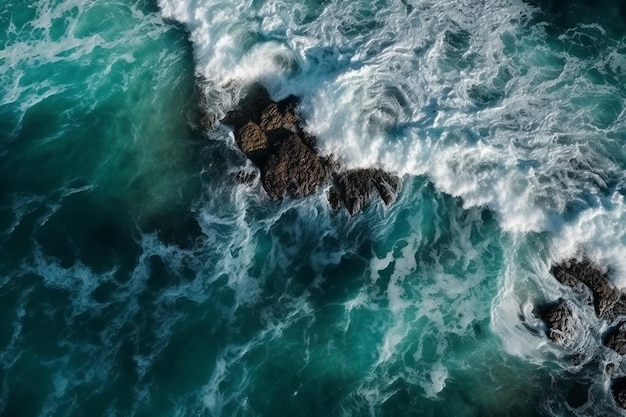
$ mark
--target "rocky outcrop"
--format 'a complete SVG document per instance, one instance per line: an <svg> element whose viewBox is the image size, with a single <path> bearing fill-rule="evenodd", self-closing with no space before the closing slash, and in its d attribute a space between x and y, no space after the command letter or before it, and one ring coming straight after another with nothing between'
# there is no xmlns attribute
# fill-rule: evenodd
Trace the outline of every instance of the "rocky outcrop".
<svg viewBox="0 0 626 417"><path fill-rule="evenodd" d="M333 177L333 183L329 193L329 200L332 207L338 208L342 203L351 215L360 212L375 192L379 195L386 205L392 204L396 199L399 186L399 179L396 177L379 169L369 168L371 169L359 169L351 170L341 173L335 173Z"/></svg>
<svg viewBox="0 0 626 417"><path fill-rule="evenodd" d="M561 283L572 288L578 293L586 293L587 289L591 295L595 314L601 319L611 322L618 317L626 315L626 294L613 286L610 281L608 271L596 265L587 258L581 260L571 259L551 267L551 274ZM571 330L574 319L570 309L561 301L556 308L550 311L544 319L548 327L548 338L557 343L562 344L575 335ZM626 355L626 321L622 321L619 325L609 330L603 338L603 343L620 355ZM611 391L616 404L620 407L626 409L626 376L612 380ZM617 368L612 362L606 366L608 376L611 377Z"/></svg>
<svg viewBox="0 0 626 417"><path fill-rule="evenodd" d="M574 317L570 308L565 300L561 299L554 303L542 308L540 314L547 327L546 334L551 341L562 346L567 346L571 345L579 331L579 327L577 321Z"/></svg>
<svg viewBox="0 0 626 417"><path fill-rule="evenodd" d="M575 260L569 260L552 267L551 272L556 279L563 284L573 288L578 288L582 285L586 286L592 292L594 308L598 317L612 320L616 315L615 308L624 309L623 302L620 302L620 298L624 298L620 291L611 285L608 278L608 273L597 266L587 259L581 261Z"/></svg>
<svg viewBox="0 0 626 417"><path fill-rule="evenodd" d="M266 161L261 167L261 178L264 188L270 197L274 199L280 199L287 195L297 198L306 196L315 192L319 186L327 181L329 173L327 168L313 150L306 146L298 135L293 134L279 140L273 145Z"/></svg>
<svg viewBox="0 0 626 417"><path fill-rule="evenodd" d="M626 322L622 322L622 323L608 332L603 341L604 345L610 348L616 352L621 355L626 355Z"/></svg>
<svg viewBox="0 0 626 417"><path fill-rule="evenodd" d="M291 96L279 102L272 101L266 89L256 83L238 106L226 115L222 123L233 127L237 147L260 169L262 186L270 197L277 200L287 197L298 198L307 196L317 191L321 186L330 185L328 200L334 209L345 207L352 216L361 211L373 196L378 195L387 206L396 200L400 184L399 178L378 168L342 170L337 162L330 158L321 157L317 151L315 138L302 129L301 120L295 111L299 101L296 97Z"/></svg>

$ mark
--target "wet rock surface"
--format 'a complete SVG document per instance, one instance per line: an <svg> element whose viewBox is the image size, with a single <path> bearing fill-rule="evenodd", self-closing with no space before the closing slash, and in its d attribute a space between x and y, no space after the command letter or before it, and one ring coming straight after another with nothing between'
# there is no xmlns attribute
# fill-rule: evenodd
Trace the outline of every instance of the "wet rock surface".
<svg viewBox="0 0 626 417"><path fill-rule="evenodd" d="M570 308L565 300L561 299L555 303L545 306L540 309L540 315L546 324L547 327L546 334L551 341L563 346L567 346L572 344L579 330L577 322L574 317Z"/></svg>
<svg viewBox="0 0 626 417"><path fill-rule="evenodd" d="M316 146L316 139L301 128L301 120L296 111L298 100L294 95L278 102L272 101L266 89L256 83L235 109L228 113L222 122L234 128L236 145L260 170L263 188L272 199L278 200L286 197L299 198L307 196L317 191L321 186L330 185L328 199L331 206L335 209L346 208L351 215L361 212L372 198L378 195L387 206L396 201L400 185L400 178L377 168L342 170L338 163L331 158L326 158L319 155Z"/></svg>
<svg viewBox="0 0 626 417"><path fill-rule="evenodd" d="M579 295L590 293L591 299L585 298L592 306L597 317L609 323L620 317L626 317L626 293L613 286L610 280L610 271L595 264L587 258L567 260L553 266L550 272L562 284L572 288L574 293ZM560 300L555 308L542 317L548 327L548 336L553 342L564 344L568 339L577 336L571 331L574 318L570 309ZM602 340L603 344L620 355L626 355L626 320L607 331ZM611 392L617 406L626 409L626 376L622 376L613 379L611 385ZM606 365L607 377L614 378L619 365L611 362Z"/></svg>
<svg viewBox="0 0 626 417"><path fill-rule="evenodd" d="M610 348L616 352L621 355L626 355L626 322L622 322L622 323L608 332L603 341L604 345Z"/></svg>
<svg viewBox="0 0 626 417"><path fill-rule="evenodd" d="M306 196L315 192L328 178L328 171L320 159L313 150L306 146L297 135L291 135L277 141L272 147L266 162L261 167L261 178L263 186L270 197L274 199L280 199L287 195L297 198Z"/></svg>
<svg viewBox="0 0 626 417"><path fill-rule="evenodd" d="M582 261L574 260L569 260L552 267L551 272L556 279L563 284L573 288L578 288L582 285L586 286L592 293L595 312L600 318L613 319L622 309L626 311L624 297L619 290L611 285L608 277L608 273L588 260L583 259Z"/></svg>
<svg viewBox="0 0 626 417"><path fill-rule="evenodd" d="M622 377L614 380L611 387L611 391L615 401L618 406L626 410L626 377Z"/></svg>
<svg viewBox="0 0 626 417"><path fill-rule="evenodd" d="M375 192L379 195L386 205L390 205L396 200L399 187L399 179L379 169L370 168L368 169L359 169L351 170L341 173L335 173L333 177L333 184L329 192L329 200L332 206L336 207L343 204L351 215L360 212Z"/></svg>

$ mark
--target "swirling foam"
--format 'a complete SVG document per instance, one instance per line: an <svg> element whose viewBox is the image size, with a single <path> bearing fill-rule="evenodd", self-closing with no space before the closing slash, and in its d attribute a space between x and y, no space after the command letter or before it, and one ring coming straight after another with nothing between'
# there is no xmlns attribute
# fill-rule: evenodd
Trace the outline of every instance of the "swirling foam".
<svg viewBox="0 0 626 417"><path fill-rule="evenodd" d="M293 92L303 97L302 109L309 129L320 138L323 151L340 156L348 166L369 166L379 164L399 174L427 174L441 191L463 198L466 206L487 206L496 212L505 231L549 231L575 200L587 202L590 195L606 193L623 172L624 154L615 160L615 136L624 132L624 107L621 103L624 83L610 81L611 77L624 78L615 68L624 55L624 43L609 40L598 27L578 28L600 45L593 60L584 61L571 52L578 41L576 32L563 35L558 46L547 43L544 27L529 24L534 9L522 3L502 0L488 5L474 1L401 3L330 2L320 5L273 1L262 3L161 0L163 14L186 24L194 41L198 72L211 81L209 89L226 92L231 81L264 80L277 97ZM217 99L213 104L218 115L229 109L230 101Z"/></svg>

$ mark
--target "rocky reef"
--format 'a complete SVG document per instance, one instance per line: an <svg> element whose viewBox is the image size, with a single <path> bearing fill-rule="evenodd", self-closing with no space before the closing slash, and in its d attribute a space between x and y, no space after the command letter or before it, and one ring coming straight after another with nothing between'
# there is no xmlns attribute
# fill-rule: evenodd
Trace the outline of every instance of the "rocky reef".
<svg viewBox="0 0 626 417"><path fill-rule="evenodd" d="M622 356L626 354L626 322L621 322L620 324L613 328L608 331L603 341L604 345L610 348L615 351Z"/></svg>
<svg viewBox="0 0 626 417"><path fill-rule="evenodd" d="M584 291L584 286L592 293L592 300L596 314L601 318L611 321L617 316L626 313L626 295L611 285L609 280L608 273L588 260L576 261L578 260L570 260L554 266L551 270L552 275L561 283L574 289L579 293Z"/></svg>
<svg viewBox="0 0 626 417"><path fill-rule="evenodd" d="M579 324L573 315L571 308L568 306L567 301L563 299L559 299L556 303L550 304L540 309L540 315L547 327L546 333L549 339L553 342L563 346L567 346L571 344L579 330Z"/></svg>
<svg viewBox="0 0 626 417"><path fill-rule="evenodd" d="M580 259L569 259L553 266L550 271L554 278L560 283L572 289L573 296L594 310L597 317L610 325L618 323L609 328L602 337L602 343L607 347L621 356L626 355L626 293L612 285L610 279L610 272L584 257ZM565 300L561 299L554 303L538 308L538 314L546 324L546 336L554 343L563 347L568 347L573 345L584 324L579 322ZM626 409L626 375L612 380L611 391L617 406ZM609 375L613 374L614 365L611 365Z"/></svg>
<svg viewBox="0 0 626 417"><path fill-rule="evenodd" d="M335 210L344 206L351 215L361 212L370 200L378 195L387 206L396 200L400 186L400 179L396 176L377 168L369 168L346 170L332 156L326 157L320 155L317 148L317 139L302 128L301 119L296 111L299 101L297 97L291 96L278 102L272 100L267 90L258 83L249 88L248 92L235 108L226 115L222 123L233 128L236 144L249 160L259 169L261 183L268 196L277 201L286 197L299 198L312 194L322 187L329 186L328 201ZM252 178L249 173L241 173L237 176L242 182L246 182Z"/></svg>

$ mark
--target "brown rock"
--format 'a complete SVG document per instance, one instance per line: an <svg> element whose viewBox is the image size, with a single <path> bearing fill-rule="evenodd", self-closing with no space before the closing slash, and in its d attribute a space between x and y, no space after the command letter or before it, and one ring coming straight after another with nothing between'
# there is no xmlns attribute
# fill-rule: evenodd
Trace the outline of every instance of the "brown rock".
<svg viewBox="0 0 626 417"><path fill-rule="evenodd" d="M621 324L614 328L609 331L604 340L604 344L608 347L612 349L621 355L626 355L626 322L622 322Z"/></svg>
<svg viewBox="0 0 626 417"><path fill-rule="evenodd" d="M266 134L259 125L251 121L241 127L235 136L236 140L238 146L245 155L253 161L260 158L259 154L263 153L267 150L268 142L268 138Z"/></svg>
<svg viewBox="0 0 626 417"><path fill-rule="evenodd" d="M315 192L319 187L329 181L331 172L335 172L333 185L328 196L332 208L339 208L342 203L352 215L360 212L370 199L375 189L387 206L395 201L400 183L398 178L379 169L360 169L336 173L340 166L330 158L321 158L316 152L316 138L303 130L300 125L300 119L296 112L299 98L292 96L278 102L272 101L267 90L258 84L254 84L248 93L232 111L227 114L222 122L234 128L236 142L241 151L261 170L261 181L264 189L271 198L280 199L286 196L303 197Z"/></svg>
<svg viewBox="0 0 626 417"><path fill-rule="evenodd" d="M272 103L264 109L261 114L260 121L260 125L263 130L268 131L274 130L283 127L283 116L280 114L277 103Z"/></svg>
<svg viewBox="0 0 626 417"><path fill-rule="evenodd" d="M327 172L319 157L294 134L287 138L276 143L272 148L266 163L261 168L261 177L264 188L272 199L280 199L287 195L294 197L304 197L316 191L318 187L327 180Z"/></svg>
<svg viewBox="0 0 626 417"><path fill-rule="evenodd" d="M565 300L561 299L555 303L544 307L540 312L540 316L546 324L547 328L546 334L551 341L562 346L569 346L573 341L575 336L578 331L578 325L572 314L571 310Z"/></svg>

